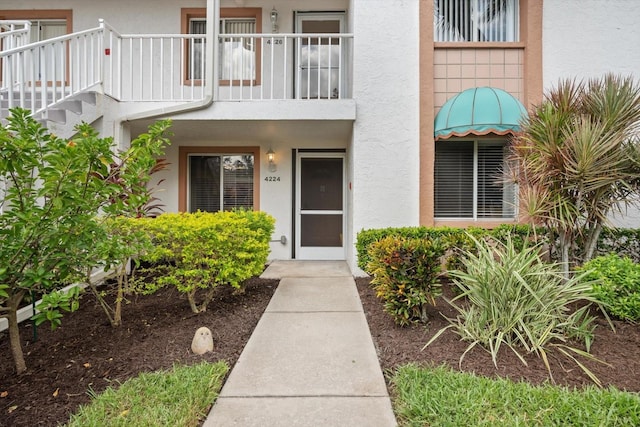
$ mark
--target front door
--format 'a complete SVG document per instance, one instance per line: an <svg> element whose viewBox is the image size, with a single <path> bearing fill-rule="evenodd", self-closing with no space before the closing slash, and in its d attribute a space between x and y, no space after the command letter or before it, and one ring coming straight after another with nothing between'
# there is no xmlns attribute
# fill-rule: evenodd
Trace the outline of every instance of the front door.
<svg viewBox="0 0 640 427"><path fill-rule="evenodd" d="M343 73L346 47L340 38L330 37L329 34L339 34L344 32L345 24L345 14L341 12L327 12L323 13L311 12L297 12L296 17L296 32L310 35L302 38L296 49L296 69L295 74L297 99L333 99L343 97L344 78Z"/></svg>
<svg viewBox="0 0 640 427"><path fill-rule="evenodd" d="M345 220L345 193L344 188L345 162L344 153L298 153L297 159L296 198L296 258L311 260L345 260L344 240Z"/></svg>

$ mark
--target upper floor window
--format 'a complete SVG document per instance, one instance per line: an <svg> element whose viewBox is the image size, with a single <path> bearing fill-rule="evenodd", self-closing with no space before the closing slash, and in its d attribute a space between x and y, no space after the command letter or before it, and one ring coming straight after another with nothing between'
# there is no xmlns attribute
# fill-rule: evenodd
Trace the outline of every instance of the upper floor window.
<svg viewBox="0 0 640 427"><path fill-rule="evenodd" d="M256 18L247 17L245 18L221 18L220 23L220 34L227 37L221 37L220 46L219 76L221 80L234 82L241 80L246 81L255 80L257 75L256 48L256 42L260 42L253 37L247 37L246 34L256 34Z"/></svg>
<svg viewBox="0 0 640 427"><path fill-rule="evenodd" d="M519 0L434 0L434 42L519 42Z"/></svg>
<svg viewBox="0 0 640 427"><path fill-rule="evenodd" d="M204 40L199 38L189 40L187 67L188 67L188 80L202 80L204 77L203 49L202 48ZM197 34L206 35L206 20L203 18L191 18L189 21L189 27L188 34Z"/></svg>
<svg viewBox="0 0 640 427"><path fill-rule="evenodd" d="M238 85L259 84L260 78L260 53L261 47L260 40L248 35L261 33L262 29L261 18L262 12L261 8L220 8L219 32L221 36L219 40L219 56L218 67L220 84L227 85ZM187 80L201 81L204 76L204 59L206 55L202 48L204 38L191 40L187 49L186 70ZM202 8L183 8L182 13L182 27L184 33L206 35L206 10Z"/></svg>

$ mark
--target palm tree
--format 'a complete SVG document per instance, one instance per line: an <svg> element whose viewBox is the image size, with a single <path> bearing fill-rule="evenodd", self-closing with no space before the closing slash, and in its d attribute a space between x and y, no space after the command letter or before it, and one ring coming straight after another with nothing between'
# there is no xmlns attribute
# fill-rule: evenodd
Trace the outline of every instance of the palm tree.
<svg viewBox="0 0 640 427"><path fill-rule="evenodd" d="M621 211L640 191L640 88L631 77L607 75L602 78L579 82L572 80L563 81L546 95L542 103L533 109L522 125L522 133L514 138L511 148L511 157L518 166L516 179L521 189L520 195L525 214L533 222L544 225L556 233L567 276L570 261L585 262L593 256L598 238L611 213ZM582 249L576 245L577 240L584 242Z"/></svg>

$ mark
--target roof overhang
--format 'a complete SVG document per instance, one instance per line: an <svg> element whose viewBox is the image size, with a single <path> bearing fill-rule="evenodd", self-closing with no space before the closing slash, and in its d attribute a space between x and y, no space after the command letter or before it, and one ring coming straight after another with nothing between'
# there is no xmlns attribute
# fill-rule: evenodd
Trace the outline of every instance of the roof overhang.
<svg viewBox="0 0 640 427"><path fill-rule="evenodd" d="M510 94L502 89L487 87L476 87L461 92L446 102L435 117L434 132L435 140L446 139L450 137L462 137L470 135L480 136L489 134L502 135L513 134L520 131L520 122L528 113L520 101Z"/></svg>

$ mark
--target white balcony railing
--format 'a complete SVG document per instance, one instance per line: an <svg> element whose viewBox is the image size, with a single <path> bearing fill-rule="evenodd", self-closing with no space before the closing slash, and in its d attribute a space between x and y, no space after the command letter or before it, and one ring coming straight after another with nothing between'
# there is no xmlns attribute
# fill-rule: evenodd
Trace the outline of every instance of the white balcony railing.
<svg viewBox="0 0 640 427"><path fill-rule="evenodd" d="M76 94L90 89L99 90L118 100L127 102L150 101L184 102L203 99L205 95L205 63L212 58L204 35L177 34L131 35L120 34L101 20L99 27L30 44L24 44L24 28L7 28L3 34L0 56L0 95L3 108L21 107L30 109L37 114ZM218 36L218 56L214 65L219 80L213 86L213 100L253 101L258 100L309 99L344 99L350 97L351 75L349 68L353 36L349 34L234 34Z"/></svg>
<svg viewBox="0 0 640 427"><path fill-rule="evenodd" d="M190 79L186 78L189 71L193 72L197 69L199 75L204 75L205 62L200 60L197 54L206 44L206 35L170 34L138 35L120 34L104 22L104 50L103 87L105 93L120 101L187 101L203 99L205 95L205 87L202 80Z"/></svg>
<svg viewBox="0 0 640 427"><path fill-rule="evenodd" d="M30 40L30 34L31 22L24 20L0 20L0 50L5 50L10 49L28 44Z"/></svg>
<svg viewBox="0 0 640 427"><path fill-rule="evenodd" d="M236 34L219 36L219 48L220 56L217 63L219 72L218 100L249 100L300 99L344 99L350 97L350 74L348 68L353 36L349 34Z"/></svg>
<svg viewBox="0 0 640 427"><path fill-rule="evenodd" d="M297 99L343 99L349 97L350 77L347 60L351 47L352 34L235 34L231 35L219 35L219 57L216 63L218 78L214 98L218 100L243 101ZM104 90L115 98L124 101L183 101L200 99L205 96L204 77L208 50L205 35L120 35L108 26L105 44Z"/></svg>

